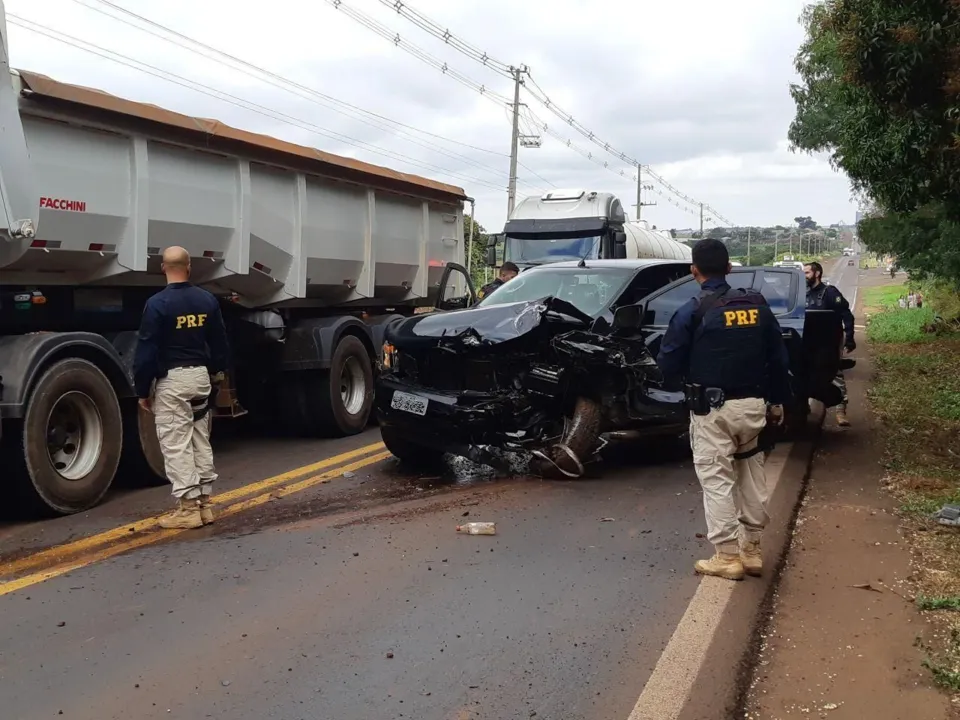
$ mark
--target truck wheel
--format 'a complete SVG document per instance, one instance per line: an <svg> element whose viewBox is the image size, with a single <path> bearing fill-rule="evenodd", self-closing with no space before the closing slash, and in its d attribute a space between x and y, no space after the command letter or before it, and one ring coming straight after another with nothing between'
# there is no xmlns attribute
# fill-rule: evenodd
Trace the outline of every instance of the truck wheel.
<svg viewBox="0 0 960 720"><path fill-rule="evenodd" d="M320 423L329 433L342 436L358 434L366 428L372 408L374 393L373 373L370 358L361 340L348 334L340 340L333 355L329 372L314 375L313 380L318 398L317 409Z"/></svg>
<svg viewBox="0 0 960 720"><path fill-rule="evenodd" d="M23 423L21 456L24 465L20 489L24 500L38 510L63 514L79 512L97 504L110 487L118 467L123 445L123 425L117 397L108 379L94 364L82 359L70 358L55 363L44 372L34 387Z"/></svg>
<svg viewBox="0 0 960 720"><path fill-rule="evenodd" d="M381 434L383 442L388 451L396 457L404 464L414 469L424 469L435 468L442 460L444 453L435 449L413 443L396 433L394 429L389 426L381 426Z"/></svg>

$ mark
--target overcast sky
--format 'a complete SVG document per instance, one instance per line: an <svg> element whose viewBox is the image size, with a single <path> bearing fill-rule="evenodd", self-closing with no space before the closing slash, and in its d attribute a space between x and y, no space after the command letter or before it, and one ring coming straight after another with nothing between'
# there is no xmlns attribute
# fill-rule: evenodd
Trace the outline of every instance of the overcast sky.
<svg viewBox="0 0 960 720"><path fill-rule="evenodd" d="M450 78L375 34L323 0L276 0L246 3L226 0L6 0L12 65L189 114L221 119L228 124L460 185L477 200L477 218L487 229L498 229L505 219L510 127L507 107ZM707 203L737 225L789 224L796 215L809 215L822 224L854 220L847 178L833 172L825 159L789 153L785 135L794 110L787 88L795 76L792 61L803 34L797 22L803 0L670 0L608 0L604 3L570 0L413 0L413 8L499 61L530 66L534 80L553 101L608 144L646 164L689 197ZM635 170L593 145L524 92L521 99L533 114L582 152L543 132L542 148L521 148L518 195L539 194L556 187L615 191L627 205L636 201ZM376 0L342 1L497 95L512 97L511 81L445 45ZM111 3L301 85L306 91L218 62L107 16L111 13L139 26L144 24L109 7ZM686 212L653 191L645 192L643 217L665 229L697 226L698 211L651 179L644 179L686 208ZM150 66L152 75L15 26L11 14ZM316 91L376 115L339 106L308 91ZM169 80L172 74L209 88L203 91ZM609 164L609 170L582 156L586 151ZM210 96L214 90L234 97L230 100Z"/></svg>

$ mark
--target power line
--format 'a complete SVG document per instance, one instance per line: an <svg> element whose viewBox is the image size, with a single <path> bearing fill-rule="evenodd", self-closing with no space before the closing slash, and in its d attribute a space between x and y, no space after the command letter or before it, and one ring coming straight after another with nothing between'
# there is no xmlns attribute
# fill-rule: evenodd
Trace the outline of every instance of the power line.
<svg viewBox="0 0 960 720"><path fill-rule="evenodd" d="M466 181L473 182L495 190L503 190L503 187L482 179L469 176L421 161L411 157L370 144L258 104L245 99L189 79L88 42L18 16L8 12L7 19L14 25L64 44L180 86L231 104L258 114L373 153Z"/></svg>
<svg viewBox="0 0 960 720"><path fill-rule="evenodd" d="M701 205L719 219L729 225L734 225L707 203L701 203L678 189L656 173L647 165L619 150L608 142L603 141L592 131L581 123L572 115L556 105L537 83L527 67L527 82L523 83L528 93L548 110L591 142L631 167L640 167L680 198L698 207ZM461 39L426 16L400 0L378 0L384 5L393 9L402 17L464 55L507 77L513 77L514 66L499 60ZM338 7L342 6L343 0L328 0Z"/></svg>
<svg viewBox="0 0 960 720"><path fill-rule="evenodd" d="M402 39L400 35L364 13L348 6L341 0L326 0L330 5L344 13L362 25L405 51L460 83L484 96L493 98L500 102L509 104L511 101L450 67L447 63L436 58L417 46Z"/></svg>
<svg viewBox="0 0 960 720"><path fill-rule="evenodd" d="M92 0L151 27L145 27L91 5L85 0L72 0L81 6L146 33L231 69L236 70L297 96L327 107L340 114L381 130L388 130L400 137L423 148L464 162L486 172L497 173L501 171L482 164L462 154L451 152L444 148L426 144L403 130L397 131L392 125L430 137L505 158L506 154L462 142L417 128L341 100L296 82L204 43L106 0Z"/></svg>
<svg viewBox="0 0 960 720"><path fill-rule="evenodd" d="M384 5L394 10L401 16L435 37L467 56L512 80L515 68L511 65L498 60L467 42L453 35L449 30L442 27L421 13L400 0L378 0Z"/></svg>
<svg viewBox="0 0 960 720"><path fill-rule="evenodd" d="M452 68L446 63L434 57L414 44L403 40L400 35L378 21L362 12L344 4L342 0L326 0L330 5L346 14L352 19L404 51L456 80L467 87L478 92L483 96L503 107L513 104L510 100ZM518 160L519 165L538 178L552 187L557 186ZM530 185L518 180L519 184Z"/></svg>

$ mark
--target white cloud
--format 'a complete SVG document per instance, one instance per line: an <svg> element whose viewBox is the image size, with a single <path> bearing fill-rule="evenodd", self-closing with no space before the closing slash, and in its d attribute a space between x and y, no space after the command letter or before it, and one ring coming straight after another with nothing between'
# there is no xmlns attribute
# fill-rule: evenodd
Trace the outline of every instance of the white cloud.
<svg viewBox="0 0 960 720"><path fill-rule="evenodd" d="M798 215L811 215L821 223L854 219L847 180L832 171L825 158L790 154L784 139L794 108L787 89L794 76L792 60L803 34L797 22L803 0L741 0L731 3L691 0L657 3L612 0L601 5L583 0L457 0L416 0L414 7L474 45L507 63L526 63L550 98L613 146L649 165L683 192L709 204L736 223L783 224ZM269 3L238 3L225 0L110 0L115 4L308 87L415 128L487 150L472 149L366 116L362 123L355 111L336 112L328 102L292 93L90 10L117 13L99 0L5 0L8 12L270 109L267 113L245 109L12 26L9 42L13 65L186 113L221 119L229 124L458 184L477 199L478 219L490 229L503 224L510 129L506 111L368 31L323 0L273 0ZM611 173L546 135L541 149L521 149L520 195L531 194L556 186L614 190L628 203L636 196L631 169L609 156L526 96L532 110L566 138L610 163ZM344 0L452 67L504 97L512 94L511 81L469 60L407 22L376 0ZM698 223L696 207L684 212L651 193L643 216L662 227L683 227ZM291 123L269 116L275 112L297 119Z"/></svg>

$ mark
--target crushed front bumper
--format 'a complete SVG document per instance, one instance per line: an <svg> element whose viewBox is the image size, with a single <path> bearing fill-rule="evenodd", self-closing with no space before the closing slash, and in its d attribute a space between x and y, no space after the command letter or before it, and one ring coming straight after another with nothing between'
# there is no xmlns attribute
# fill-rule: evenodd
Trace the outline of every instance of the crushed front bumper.
<svg viewBox="0 0 960 720"><path fill-rule="evenodd" d="M500 396L477 393L444 393L399 381L390 375L383 375L378 380L375 401L376 415L381 426L389 426L398 434L419 445L431 447L462 455L470 445L498 444L504 442L501 430L507 411L506 404Z"/></svg>

